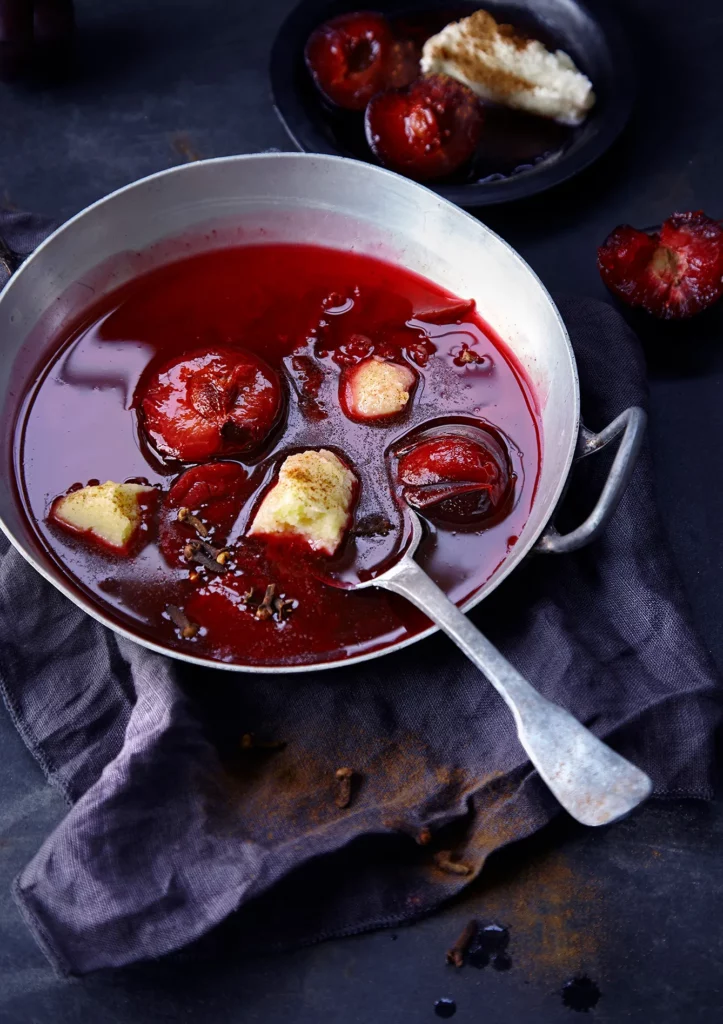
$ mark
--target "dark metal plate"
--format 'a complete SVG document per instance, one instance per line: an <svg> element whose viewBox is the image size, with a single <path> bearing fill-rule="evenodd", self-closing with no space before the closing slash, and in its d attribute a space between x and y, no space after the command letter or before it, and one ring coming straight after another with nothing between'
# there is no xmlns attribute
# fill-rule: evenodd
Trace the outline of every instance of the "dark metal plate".
<svg viewBox="0 0 723 1024"><path fill-rule="evenodd" d="M478 166L468 178L430 184L435 192L467 209L498 204L534 195L571 178L590 165L608 149L628 121L634 99L634 81L631 58L624 32L603 0L517 0L511 3L488 0L483 4L420 1L419 5L393 0L358 0L354 3L325 0L302 0L283 24L273 46L270 69L272 92L277 113L293 141L302 151L343 155L375 162L363 138L361 119L351 115L335 116L319 97L304 63L303 50L310 32L325 20L347 10L374 9L392 17L416 12L441 11L451 19L485 6L498 20L511 22L551 46L566 50L592 81L598 102L581 127L561 132L542 158L530 163L522 153L519 163L506 159L507 166ZM542 118L529 118L530 122L549 126Z"/></svg>

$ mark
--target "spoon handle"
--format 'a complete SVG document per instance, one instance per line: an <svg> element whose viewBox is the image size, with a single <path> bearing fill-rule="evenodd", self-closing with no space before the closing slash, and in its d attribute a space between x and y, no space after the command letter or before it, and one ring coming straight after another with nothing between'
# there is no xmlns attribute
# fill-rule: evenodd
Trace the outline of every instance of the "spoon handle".
<svg viewBox="0 0 723 1024"><path fill-rule="evenodd" d="M612 822L627 814L650 795L653 786L648 776L601 741L564 709L540 695L439 588L411 557L406 556L376 581L375 585L402 595L423 611L444 631L482 672L504 699L514 716L519 740L541 777L560 803L573 818L586 825L597 826Z"/></svg>

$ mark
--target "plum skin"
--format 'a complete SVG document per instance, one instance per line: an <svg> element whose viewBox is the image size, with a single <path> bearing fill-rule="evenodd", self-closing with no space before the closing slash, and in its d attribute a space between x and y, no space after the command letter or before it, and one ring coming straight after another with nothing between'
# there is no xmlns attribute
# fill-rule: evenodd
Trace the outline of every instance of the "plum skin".
<svg viewBox="0 0 723 1024"><path fill-rule="evenodd" d="M217 348L188 354L164 364L140 388L139 414L144 432L162 456L188 463L201 462L218 455L249 455L264 442L279 420L283 407L283 392L278 376L260 357L246 350Z"/></svg>
<svg viewBox="0 0 723 1024"><path fill-rule="evenodd" d="M425 438L400 452L398 457L397 476L403 500L428 518L455 525L491 525L504 517L509 507L514 487L509 457L503 442L490 432L479 429L472 432L454 432Z"/></svg>

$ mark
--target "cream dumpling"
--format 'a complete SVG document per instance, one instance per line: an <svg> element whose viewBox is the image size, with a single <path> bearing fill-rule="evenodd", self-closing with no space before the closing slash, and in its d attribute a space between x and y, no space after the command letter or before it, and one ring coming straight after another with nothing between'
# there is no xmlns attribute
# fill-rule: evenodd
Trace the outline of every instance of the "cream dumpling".
<svg viewBox="0 0 723 1024"><path fill-rule="evenodd" d="M154 487L136 483L121 483L107 481L102 484L90 485L76 489L54 501L51 510L51 519L59 526L68 532L82 536L102 547L119 554L127 552L133 545L148 513L156 503L158 491Z"/></svg>
<svg viewBox="0 0 723 1024"><path fill-rule="evenodd" d="M253 536L285 535L303 539L311 549L331 556L337 551L349 526L358 484L355 474L331 451L324 449L310 449L287 457L281 466L276 482L266 494L254 516L248 535Z"/></svg>
<svg viewBox="0 0 723 1024"><path fill-rule="evenodd" d="M499 24L489 12L481 9L468 17L449 24L424 44L421 65L424 74L446 74L467 86L483 99L545 117L573 126L581 124L596 101L592 83L576 66L570 56L562 50L550 51L538 40L521 36L508 25Z"/></svg>
<svg viewBox="0 0 723 1024"><path fill-rule="evenodd" d="M345 371L340 382L340 402L346 414L352 419L360 421L383 420L400 414L408 404L417 379L415 372L406 364L384 360L377 356L371 356Z"/></svg>

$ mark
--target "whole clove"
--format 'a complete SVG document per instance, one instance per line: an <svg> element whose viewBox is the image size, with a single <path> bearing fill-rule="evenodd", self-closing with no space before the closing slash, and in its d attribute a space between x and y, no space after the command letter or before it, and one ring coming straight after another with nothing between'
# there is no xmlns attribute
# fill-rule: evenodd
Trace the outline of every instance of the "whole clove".
<svg viewBox="0 0 723 1024"><path fill-rule="evenodd" d="M199 625L191 621L182 609L175 605L169 604L166 608L166 612L173 623L177 626L183 639L191 639L196 636L200 628Z"/></svg>
<svg viewBox="0 0 723 1024"><path fill-rule="evenodd" d="M335 771L336 788L335 803L338 808L343 809L347 808L351 804L352 788L352 784L354 773L352 769L348 767L341 767Z"/></svg>
<svg viewBox="0 0 723 1024"><path fill-rule="evenodd" d="M478 933L478 923L475 919L471 919L467 924L455 942L446 953L446 962L460 969L464 964L466 956L470 946Z"/></svg>
<svg viewBox="0 0 723 1024"><path fill-rule="evenodd" d="M182 507L178 509L177 516L178 521L186 523L194 529L200 536L204 538L208 536L209 530L203 522L186 507Z"/></svg>
<svg viewBox="0 0 723 1024"><path fill-rule="evenodd" d="M466 864L452 859L452 855L450 851L441 851L434 855L434 861L437 867L445 873L463 876L470 874L472 869Z"/></svg>
<svg viewBox="0 0 723 1024"><path fill-rule="evenodd" d="M187 543L184 547L183 552L184 558L189 561L193 561L198 553L202 552L210 558L214 559L221 566L225 565L231 556L227 548L217 548L209 542L205 540L195 540Z"/></svg>
<svg viewBox="0 0 723 1024"><path fill-rule="evenodd" d="M199 548L193 552L190 560L202 566L213 574L222 575L228 572L228 566L217 561L217 559L208 554L203 550Z"/></svg>
<svg viewBox="0 0 723 1024"><path fill-rule="evenodd" d="M285 620L290 615L294 608L294 601L277 595L273 600L273 607L281 621Z"/></svg>
<svg viewBox="0 0 723 1024"><path fill-rule="evenodd" d="M274 606L275 584L269 584L266 589L264 597L262 601L257 608L255 612L255 618L262 620L266 620L272 617L274 613Z"/></svg>
<svg viewBox="0 0 723 1024"><path fill-rule="evenodd" d="M268 584L265 590L263 598L259 601L255 595L257 591L252 587L242 594L245 603L253 612L256 618L260 620L270 620L275 614L280 622L288 618L296 606L297 601L276 594L276 584Z"/></svg>

